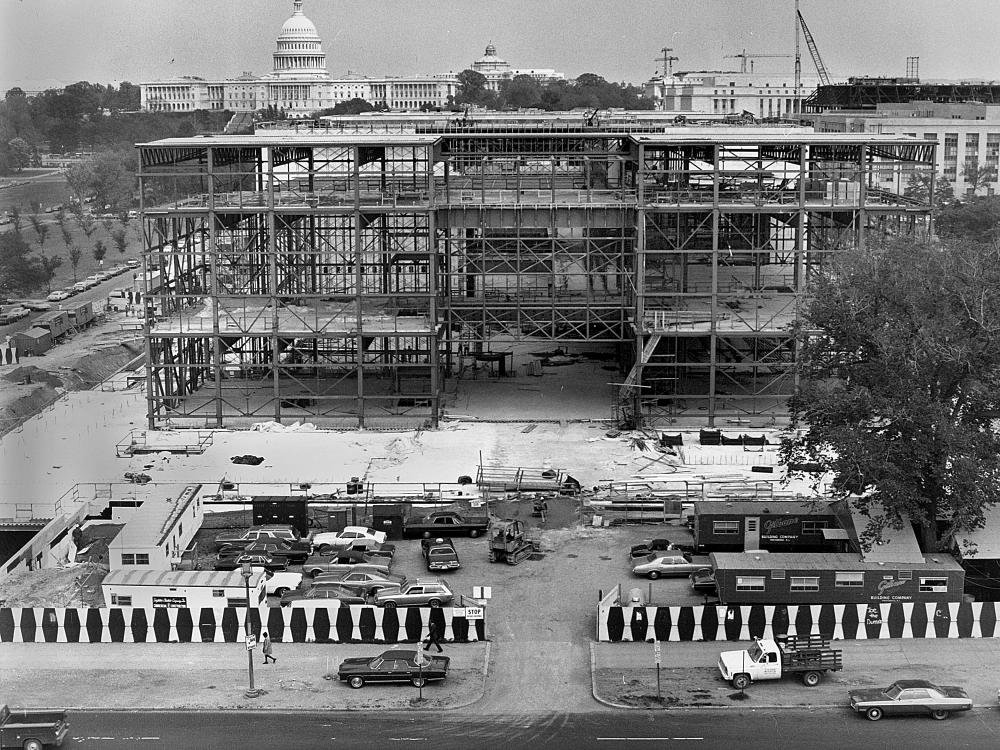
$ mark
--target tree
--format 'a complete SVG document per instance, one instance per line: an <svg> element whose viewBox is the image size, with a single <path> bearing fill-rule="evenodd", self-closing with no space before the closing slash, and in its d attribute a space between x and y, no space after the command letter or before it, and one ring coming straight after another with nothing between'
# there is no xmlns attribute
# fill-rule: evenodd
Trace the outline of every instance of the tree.
<svg viewBox="0 0 1000 750"><path fill-rule="evenodd" d="M930 195L932 176L925 172L914 172L910 177L903 192L904 196L912 198L924 203L928 203ZM949 204L954 201L954 191L951 182L939 174L934 180L934 194L931 202L932 208L940 208Z"/></svg>
<svg viewBox="0 0 1000 750"><path fill-rule="evenodd" d="M93 255L94 259L99 263L102 263L107 251L107 249L102 240L98 240L94 242Z"/></svg>
<svg viewBox="0 0 1000 750"><path fill-rule="evenodd" d="M30 214L29 219L36 234L38 244L40 252L44 253L44 245L50 230L49 226L39 219L35 214Z"/></svg>
<svg viewBox="0 0 1000 750"><path fill-rule="evenodd" d="M82 161L70 165L65 171L65 178L68 185L80 203L78 205L82 206L88 194L93 176L92 169L89 161Z"/></svg>
<svg viewBox="0 0 1000 750"><path fill-rule="evenodd" d="M89 239L96 229L95 221L91 215L80 212L74 214L76 221L87 238Z"/></svg>
<svg viewBox="0 0 1000 750"><path fill-rule="evenodd" d="M513 109L532 108L540 106L542 102L542 91L540 83L530 75L516 75L513 79L502 81L500 88L500 98L503 107Z"/></svg>
<svg viewBox="0 0 1000 750"><path fill-rule="evenodd" d="M19 231L8 231L0 234L0 287L6 291L29 293L33 291L44 281L42 268L38 259L31 257L29 246Z"/></svg>
<svg viewBox="0 0 1000 750"><path fill-rule="evenodd" d="M46 286L46 291L51 293L51 282L55 275L57 270L62 264L62 257L58 255L42 256L40 262L42 277Z"/></svg>
<svg viewBox="0 0 1000 750"><path fill-rule="evenodd" d="M339 102L332 108L326 108L316 113L316 116L337 115L356 115L376 110L374 106L363 98L355 98Z"/></svg>
<svg viewBox="0 0 1000 750"><path fill-rule="evenodd" d="M128 243L125 227L118 227L113 230L111 237L116 248L121 255L125 254L128 244Z"/></svg>
<svg viewBox="0 0 1000 750"><path fill-rule="evenodd" d="M20 233L21 229L22 215L19 206L15 205L10 208L10 216L12 224L16 233Z"/></svg>
<svg viewBox="0 0 1000 750"><path fill-rule="evenodd" d="M471 69L467 69L460 72L457 76L458 84L454 102L458 105L469 104L488 107L496 104L496 94L487 88L487 80L485 76L477 71Z"/></svg>
<svg viewBox="0 0 1000 750"><path fill-rule="evenodd" d="M966 164L962 174L968 184L970 190L973 196L977 193L979 189L988 187L990 183L996 180L997 171L995 167L979 166L972 162Z"/></svg>
<svg viewBox="0 0 1000 750"><path fill-rule="evenodd" d="M937 232L945 237L957 237L975 241L988 242L1000 240L1000 197L992 196L988 197L976 197L968 201L956 202L943 209L939 214L936 221Z"/></svg>
<svg viewBox="0 0 1000 750"><path fill-rule="evenodd" d="M32 149L26 140L20 137L16 137L9 140L7 144L9 152L10 165L18 172L22 171L24 167L30 166L32 157Z"/></svg>
<svg viewBox="0 0 1000 750"><path fill-rule="evenodd" d="M832 491L872 517L871 534L861 542L866 545L876 543L887 524L900 529L908 520L921 528L924 549L929 552L945 547L958 531L981 527L985 510L1000 500L1000 438L996 420L1000 401L1000 246L965 241L944 243L917 241L907 238L841 255L830 272L820 277L799 330L802 346L797 368L800 384L790 402L791 436L782 441L782 457L788 464L816 463L833 474Z"/></svg>
<svg viewBox="0 0 1000 750"><path fill-rule="evenodd" d="M82 258L82 251L76 244L68 244L68 254L69 260L73 269L73 279L75 284L77 280L77 271L79 263Z"/></svg>

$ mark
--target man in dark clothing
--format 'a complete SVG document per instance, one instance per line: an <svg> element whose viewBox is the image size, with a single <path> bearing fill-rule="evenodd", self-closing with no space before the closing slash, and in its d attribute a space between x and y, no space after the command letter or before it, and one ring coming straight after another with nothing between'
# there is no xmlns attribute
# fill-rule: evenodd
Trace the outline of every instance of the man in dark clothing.
<svg viewBox="0 0 1000 750"><path fill-rule="evenodd" d="M431 645L435 645L439 653L443 651L439 640L441 636L439 625L433 619L429 622L428 629L428 636L424 643L424 651L428 651Z"/></svg>

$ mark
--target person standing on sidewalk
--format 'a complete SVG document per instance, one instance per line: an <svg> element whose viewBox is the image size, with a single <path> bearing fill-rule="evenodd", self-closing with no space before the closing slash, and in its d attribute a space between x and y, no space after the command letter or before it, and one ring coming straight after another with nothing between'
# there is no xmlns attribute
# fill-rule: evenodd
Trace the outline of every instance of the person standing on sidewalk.
<svg viewBox="0 0 1000 750"><path fill-rule="evenodd" d="M275 662L278 660L272 654L273 649L271 640L268 633L266 631L263 635L262 650L264 657L264 664L267 665L271 661Z"/></svg>
<svg viewBox="0 0 1000 750"><path fill-rule="evenodd" d="M439 653L443 651L439 640L440 638L440 629L438 623L433 619L429 622L428 629L428 636L424 643L424 651L428 651L431 645L435 645Z"/></svg>

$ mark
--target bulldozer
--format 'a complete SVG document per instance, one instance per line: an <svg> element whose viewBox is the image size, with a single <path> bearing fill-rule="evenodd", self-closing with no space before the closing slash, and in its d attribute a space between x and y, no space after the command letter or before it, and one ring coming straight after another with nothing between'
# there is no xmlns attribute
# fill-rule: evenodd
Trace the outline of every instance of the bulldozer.
<svg viewBox="0 0 1000 750"><path fill-rule="evenodd" d="M489 562L505 562L510 565L516 565L531 556L535 549L534 543L530 540L526 539L522 523L518 520L506 519L495 523L491 526L489 544Z"/></svg>

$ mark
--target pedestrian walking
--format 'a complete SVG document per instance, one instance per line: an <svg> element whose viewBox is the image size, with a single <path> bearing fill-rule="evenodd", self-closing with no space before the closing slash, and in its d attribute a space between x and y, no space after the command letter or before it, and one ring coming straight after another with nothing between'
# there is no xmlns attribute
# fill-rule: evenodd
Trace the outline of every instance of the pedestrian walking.
<svg viewBox="0 0 1000 750"><path fill-rule="evenodd" d="M271 661L275 662L278 660L272 654L272 643L268 633L266 631L263 635L262 650L264 657L264 664L267 665Z"/></svg>
<svg viewBox="0 0 1000 750"><path fill-rule="evenodd" d="M440 628L437 622L433 619L429 622L427 639L424 642L424 651L428 651L431 645L435 645L439 653L443 651L439 640L441 636Z"/></svg>

